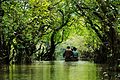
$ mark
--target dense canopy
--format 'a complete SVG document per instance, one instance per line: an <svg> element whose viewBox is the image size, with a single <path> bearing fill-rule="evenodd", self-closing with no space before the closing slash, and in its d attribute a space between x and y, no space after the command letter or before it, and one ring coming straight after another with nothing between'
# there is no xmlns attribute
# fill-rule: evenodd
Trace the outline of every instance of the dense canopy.
<svg viewBox="0 0 120 80"><path fill-rule="evenodd" d="M92 54L92 59L97 54L99 54L105 57L111 59L109 60L114 59L112 63L117 63L117 61L120 57L119 58L120 49L119 51L120 45L120 34L119 36L120 28L120 15L120 4L119 0L9 0L4 0L0 1L0 63L3 64L7 64L14 63L19 64L26 63L30 63L34 60L56 60L57 56L62 56L62 54L67 45L74 46L76 46L81 54ZM104 58L102 62L103 62L107 59Z"/></svg>

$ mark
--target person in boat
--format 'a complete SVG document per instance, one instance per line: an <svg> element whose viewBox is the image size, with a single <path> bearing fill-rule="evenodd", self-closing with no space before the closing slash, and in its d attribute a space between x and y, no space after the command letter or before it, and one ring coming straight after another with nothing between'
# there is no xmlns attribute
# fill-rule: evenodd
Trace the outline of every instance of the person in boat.
<svg viewBox="0 0 120 80"><path fill-rule="evenodd" d="M71 46L67 46L67 48L64 53L63 56L65 59L65 61L71 61L73 56L73 53L70 47Z"/></svg>
<svg viewBox="0 0 120 80"><path fill-rule="evenodd" d="M76 47L72 47L74 48L72 49L73 55L72 60L74 61L78 61L78 52Z"/></svg>

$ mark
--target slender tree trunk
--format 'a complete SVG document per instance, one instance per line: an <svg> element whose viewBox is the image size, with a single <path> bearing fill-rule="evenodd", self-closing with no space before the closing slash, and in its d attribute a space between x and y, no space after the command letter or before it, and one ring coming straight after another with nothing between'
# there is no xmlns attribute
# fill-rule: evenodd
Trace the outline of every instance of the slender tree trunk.
<svg viewBox="0 0 120 80"><path fill-rule="evenodd" d="M118 53L116 52L118 52L117 48L118 50L117 46L118 48L117 44L118 46L117 41L117 36L118 38L117 33L114 28L111 27L109 32L110 34L109 36L110 38L109 37L110 41L111 51L113 52L110 52L114 55L110 58L112 59L110 63L110 66L115 66L117 64L117 60L119 57Z"/></svg>
<svg viewBox="0 0 120 80"><path fill-rule="evenodd" d="M41 59L48 61L55 60L54 51L55 53L55 43L54 39L56 32L57 31L53 31L52 35L51 33L51 38L50 43L51 41L50 46L50 48L48 52L44 54L43 58Z"/></svg>
<svg viewBox="0 0 120 80"><path fill-rule="evenodd" d="M51 39L51 45L50 52L49 52L51 60L54 60L55 58L54 54L55 50L55 43L54 38L56 33L55 30L52 34Z"/></svg>

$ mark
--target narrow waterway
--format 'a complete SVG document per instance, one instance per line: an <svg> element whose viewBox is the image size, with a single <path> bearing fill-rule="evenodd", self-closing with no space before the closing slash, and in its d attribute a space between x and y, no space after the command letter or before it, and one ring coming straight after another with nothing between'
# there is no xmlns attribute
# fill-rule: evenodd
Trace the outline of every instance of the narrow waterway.
<svg viewBox="0 0 120 80"><path fill-rule="evenodd" d="M57 61L52 62L48 61L44 61L40 62L37 62L30 65L11 65L8 67L4 66L0 72L0 80L101 80L100 74L99 71L100 67L99 67L95 64L90 62L84 61L71 62Z"/></svg>

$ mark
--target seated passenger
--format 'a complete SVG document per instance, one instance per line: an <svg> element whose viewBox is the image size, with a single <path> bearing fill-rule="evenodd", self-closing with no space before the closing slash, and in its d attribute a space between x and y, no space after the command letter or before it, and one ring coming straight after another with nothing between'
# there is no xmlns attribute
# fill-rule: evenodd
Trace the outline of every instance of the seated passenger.
<svg viewBox="0 0 120 80"><path fill-rule="evenodd" d="M72 59L73 53L71 49L70 50L70 46L67 46L67 48L64 53L63 56L65 59L65 61L71 61Z"/></svg>
<svg viewBox="0 0 120 80"><path fill-rule="evenodd" d="M78 61L78 53L77 48L73 47L73 51L71 52L73 52L73 56L72 60L74 61Z"/></svg>

